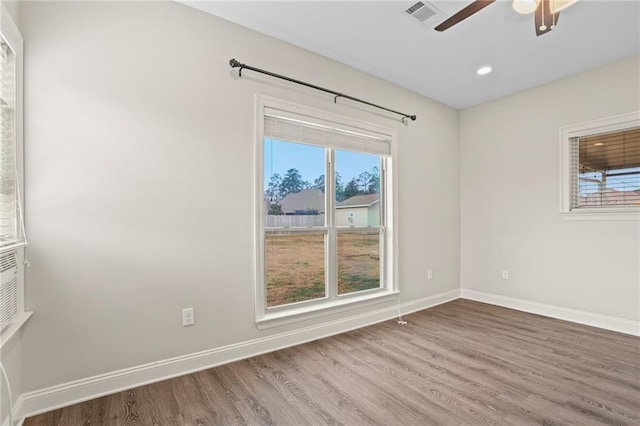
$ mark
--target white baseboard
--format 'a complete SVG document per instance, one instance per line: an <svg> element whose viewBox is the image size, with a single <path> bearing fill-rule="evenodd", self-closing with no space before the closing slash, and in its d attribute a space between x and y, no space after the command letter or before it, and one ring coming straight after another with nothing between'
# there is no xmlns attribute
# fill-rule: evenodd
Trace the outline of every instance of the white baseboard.
<svg viewBox="0 0 640 426"><path fill-rule="evenodd" d="M21 417L21 415L23 404L23 398L21 394L15 403L12 408L13 420L14 424L12 425L11 424L9 416L6 417L2 422L2 426L23 426L22 425L25 419L24 417Z"/></svg>
<svg viewBox="0 0 640 426"><path fill-rule="evenodd" d="M462 298L509 308L540 315L568 321L637 336L640 336L640 322L626 319L591 313L589 312L540 303L493 294L477 291L465 289L460 290Z"/></svg>
<svg viewBox="0 0 640 426"><path fill-rule="evenodd" d="M164 380L269 352L315 340L388 320L397 317L399 308L402 315L421 310L460 298L460 289L450 291L412 301L396 306L388 307L334 321L328 321L321 324L292 331L164 360L87 378L23 394L20 399L23 404L19 413L22 418L147 384Z"/></svg>

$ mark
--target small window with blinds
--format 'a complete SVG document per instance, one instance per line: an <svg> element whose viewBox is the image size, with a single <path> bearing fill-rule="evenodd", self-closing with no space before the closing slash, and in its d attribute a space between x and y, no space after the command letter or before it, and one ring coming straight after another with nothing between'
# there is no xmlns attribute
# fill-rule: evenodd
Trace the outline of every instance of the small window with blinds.
<svg viewBox="0 0 640 426"><path fill-rule="evenodd" d="M615 208L640 207L640 127L636 127L617 131L571 138L572 176L572 188L571 209Z"/></svg>
<svg viewBox="0 0 640 426"><path fill-rule="evenodd" d="M280 318L288 312L298 313L319 308L358 301L358 297L389 293L394 289L393 269L393 208L391 162L391 149L394 132L343 117L272 99L258 101L260 130L256 151L258 155L257 192L258 249L257 256L257 319L264 319L273 313Z"/></svg>
<svg viewBox="0 0 640 426"><path fill-rule="evenodd" d="M615 220L640 221L640 110L615 116L562 127L560 131L560 177L561 181L560 202L561 217L565 220Z"/></svg>

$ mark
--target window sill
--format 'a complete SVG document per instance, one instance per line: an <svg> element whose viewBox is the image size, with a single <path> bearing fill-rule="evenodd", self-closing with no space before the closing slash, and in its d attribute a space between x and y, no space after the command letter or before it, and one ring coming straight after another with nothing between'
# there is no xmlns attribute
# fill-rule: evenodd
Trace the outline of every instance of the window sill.
<svg viewBox="0 0 640 426"><path fill-rule="evenodd" d="M16 334L29 319L32 315L33 311L22 312L18 317L16 317L13 321L0 335L0 349Z"/></svg>
<svg viewBox="0 0 640 426"><path fill-rule="evenodd" d="M350 297L347 299L336 300L321 304L272 313L268 313L256 320L257 329L266 329L306 320L337 313L352 309L384 302L396 298L400 291L385 291L361 296Z"/></svg>
<svg viewBox="0 0 640 426"><path fill-rule="evenodd" d="M16 243L11 243L0 247L0 254L7 252L16 250L23 247L25 247L29 244L26 242L14 242Z"/></svg>
<svg viewBox="0 0 640 426"><path fill-rule="evenodd" d="M608 208L596 208L576 210L560 213L563 220L570 221L640 221L640 208L632 207L627 208L618 208L614 209Z"/></svg>

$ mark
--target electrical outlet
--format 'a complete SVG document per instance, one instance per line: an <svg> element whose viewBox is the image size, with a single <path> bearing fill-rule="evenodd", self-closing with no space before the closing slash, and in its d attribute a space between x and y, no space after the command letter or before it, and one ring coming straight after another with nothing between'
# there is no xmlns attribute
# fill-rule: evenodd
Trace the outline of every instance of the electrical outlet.
<svg viewBox="0 0 640 426"><path fill-rule="evenodd" d="M430 268L427 272L427 278L428 280L432 280L433 278L433 272Z"/></svg>
<svg viewBox="0 0 640 426"><path fill-rule="evenodd" d="M186 308L182 310L182 320L183 326L187 326L194 325L195 323L195 318L194 309L195 308L191 307L190 308Z"/></svg>
<svg viewBox="0 0 640 426"><path fill-rule="evenodd" d="M509 271L507 270L503 270L502 273L502 279L505 280L509 279Z"/></svg>

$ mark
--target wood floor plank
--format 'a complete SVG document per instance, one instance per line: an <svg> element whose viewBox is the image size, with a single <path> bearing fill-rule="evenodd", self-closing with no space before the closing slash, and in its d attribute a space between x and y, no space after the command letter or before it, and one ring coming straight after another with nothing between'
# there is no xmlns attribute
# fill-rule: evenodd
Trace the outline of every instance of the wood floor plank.
<svg viewBox="0 0 640 426"><path fill-rule="evenodd" d="M169 419L175 417L176 413L180 412L178 404L173 394L173 386L174 382L173 379L152 384L139 388L138 399L138 405L142 423L150 425L161 425L167 423ZM162 401L162 404L158 404L157 401Z"/></svg>
<svg viewBox="0 0 640 426"><path fill-rule="evenodd" d="M197 426L220 425L466 425L640 425L640 338L467 300L459 300L406 316L407 326L390 321L335 336L70 406L26 419L24 426L127 425L183 425Z"/></svg>
<svg viewBox="0 0 640 426"><path fill-rule="evenodd" d="M300 409L304 409L311 418L321 417L323 424L336 425L341 424L319 404L302 389L306 381L299 385L292 379L292 375L280 368L277 362L269 362L271 358L265 357L258 357L247 360L255 370L259 370L264 374L260 376L271 383L275 390L285 397L288 402Z"/></svg>
<svg viewBox="0 0 640 426"><path fill-rule="evenodd" d="M217 425L247 425L246 421L236 407L233 400L227 391L222 385L215 374L215 370L205 370L195 374L197 383L200 388L204 398L204 402L208 410L208 416L198 419L202 421L208 418Z"/></svg>
<svg viewBox="0 0 640 426"><path fill-rule="evenodd" d="M197 376L194 374L183 376L171 380L170 387L180 413L185 419L191 419L206 418L209 413L206 401L201 391L201 387L198 386Z"/></svg>

